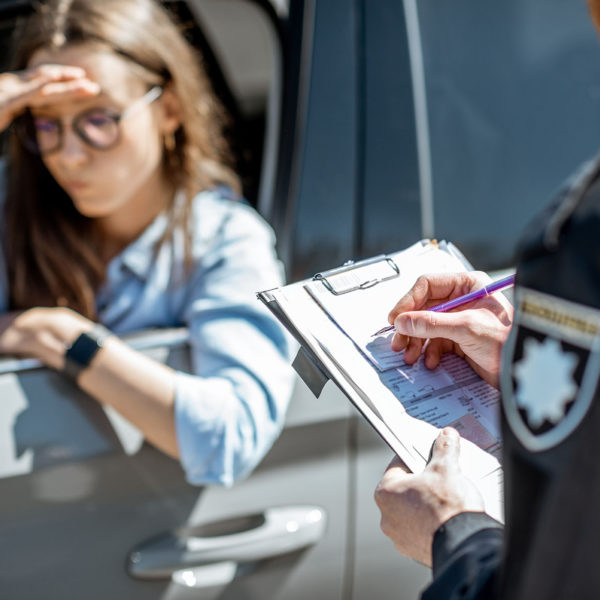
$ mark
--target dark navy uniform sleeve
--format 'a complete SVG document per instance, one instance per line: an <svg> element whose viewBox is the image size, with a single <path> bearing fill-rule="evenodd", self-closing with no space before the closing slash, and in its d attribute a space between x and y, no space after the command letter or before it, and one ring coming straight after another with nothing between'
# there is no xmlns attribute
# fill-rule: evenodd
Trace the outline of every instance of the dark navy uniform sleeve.
<svg viewBox="0 0 600 600"><path fill-rule="evenodd" d="M466 512L457 515L449 520L436 531L433 543L433 583L422 593L422 600L495 600L499 597L496 588L502 553L503 528L499 523L484 513Z"/></svg>

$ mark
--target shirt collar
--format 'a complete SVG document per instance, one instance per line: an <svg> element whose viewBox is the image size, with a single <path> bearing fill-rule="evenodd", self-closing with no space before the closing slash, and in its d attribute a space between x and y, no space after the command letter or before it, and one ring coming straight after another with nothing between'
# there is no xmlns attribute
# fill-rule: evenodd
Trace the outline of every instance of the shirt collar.
<svg viewBox="0 0 600 600"><path fill-rule="evenodd" d="M143 280L148 278L154 260L158 242L162 238L166 231L168 220L167 215L163 210L154 220L142 233L139 237L132 242L118 255L111 262L121 263L125 267L131 271L134 275Z"/></svg>
<svg viewBox="0 0 600 600"><path fill-rule="evenodd" d="M109 279L124 267L141 280L147 280L154 262L159 242L166 232L169 221L169 211L163 210L138 237L110 261L107 272ZM185 193L181 190L176 193L174 202L176 209L185 199Z"/></svg>

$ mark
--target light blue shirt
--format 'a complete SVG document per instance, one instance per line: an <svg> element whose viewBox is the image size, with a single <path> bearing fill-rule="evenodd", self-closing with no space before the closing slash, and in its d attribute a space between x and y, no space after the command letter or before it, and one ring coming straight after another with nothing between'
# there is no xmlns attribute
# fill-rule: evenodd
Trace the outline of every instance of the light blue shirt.
<svg viewBox="0 0 600 600"><path fill-rule="evenodd" d="M189 482L196 484L215 483L229 485L252 470L269 449L281 430L293 382L291 363L292 344L280 325L256 297L256 292L278 286L283 282L283 269L275 254L273 232L250 206L229 198L231 194L225 187L198 194L193 203L192 268L186 273L184 237L181 231L155 251L156 245L166 231L168 217L163 213L133 242L108 264L106 282L96 295L99 321L118 334L149 328L185 326L189 329L192 373L177 372L175 383L175 422L181 462ZM0 309L6 310L6 280L1 276L6 265L0 265Z"/></svg>

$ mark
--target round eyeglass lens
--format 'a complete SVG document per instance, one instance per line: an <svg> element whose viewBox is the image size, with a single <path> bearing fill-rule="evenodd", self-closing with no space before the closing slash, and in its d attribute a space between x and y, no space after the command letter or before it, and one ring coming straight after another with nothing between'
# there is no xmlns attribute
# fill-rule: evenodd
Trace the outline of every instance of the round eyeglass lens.
<svg viewBox="0 0 600 600"><path fill-rule="evenodd" d="M119 134L118 117L108 112L96 110L82 115L76 119L73 125L76 130L81 136L85 140L94 147L101 149L105 149L110 147L118 141Z"/></svg>

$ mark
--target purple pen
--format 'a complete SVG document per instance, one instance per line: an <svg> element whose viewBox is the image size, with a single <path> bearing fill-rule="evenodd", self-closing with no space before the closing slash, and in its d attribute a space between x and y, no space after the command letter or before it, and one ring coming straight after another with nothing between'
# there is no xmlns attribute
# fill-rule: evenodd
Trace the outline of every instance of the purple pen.
<svg viewBox="0 0 600 600"><path fill-rule="evenodd" d="M515 273L489 284L480 289L432 307L426 310L437 312L446 312L478 299L479 299L512 286L515 281ZM394 324L383 328L371 335L373 336L394 330Z"/></svg>

